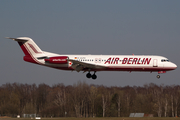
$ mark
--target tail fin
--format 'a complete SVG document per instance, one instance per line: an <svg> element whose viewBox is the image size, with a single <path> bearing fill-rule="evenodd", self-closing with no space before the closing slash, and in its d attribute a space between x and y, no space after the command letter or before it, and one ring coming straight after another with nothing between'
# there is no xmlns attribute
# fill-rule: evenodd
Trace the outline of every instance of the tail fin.
<svg viewBox="0 0 180 120"><path fill-rule="evenodd" d="M9 39L13 39L11 40L17 41L25 55L24 58L25 61L35 63L39 63L38 58L46 57L46 56L43 52L36 44L32 39L27 37L12 38L6 37Z"/></svg>

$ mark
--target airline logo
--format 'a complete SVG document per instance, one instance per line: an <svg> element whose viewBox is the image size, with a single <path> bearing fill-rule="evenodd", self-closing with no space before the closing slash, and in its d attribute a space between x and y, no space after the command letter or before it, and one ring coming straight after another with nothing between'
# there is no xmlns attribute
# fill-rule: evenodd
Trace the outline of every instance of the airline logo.
<svg viewBox="0 0 180 120"><path fill-rule="evenodd" d="M38 52L34 46L32 44L28 43L29 46L34 52L38 54L38 53L42 53L43 52Z"/></svg>
<svg viewBox="0 0 180 120"><path fill-rule="evenodd" d="M115 58L110 58L112 57L108 58L108 60L103 64L118 64L120 62L123 64L149 64L151 62L151 58L124 58L123 60L119 60L121 59L117 57Z"/></svg>
<svg viewBox="0 0 180 120"><path fill-rule="evenodd" d="M66 59L52 59L52 61L66 61Z"/></svg>

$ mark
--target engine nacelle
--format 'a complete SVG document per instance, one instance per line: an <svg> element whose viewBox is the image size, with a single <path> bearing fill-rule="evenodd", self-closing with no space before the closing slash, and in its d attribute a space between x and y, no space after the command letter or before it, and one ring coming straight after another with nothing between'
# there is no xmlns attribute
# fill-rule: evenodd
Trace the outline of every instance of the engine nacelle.
<svg viewBox="0 0 180 120"><path fill-rule="evenodd" d="M67 61L68 57L66 56L59 56L55 57L51 57L47 59L43 59L45 60L45 62L56 64L67 64L69 62Z"/></svg>

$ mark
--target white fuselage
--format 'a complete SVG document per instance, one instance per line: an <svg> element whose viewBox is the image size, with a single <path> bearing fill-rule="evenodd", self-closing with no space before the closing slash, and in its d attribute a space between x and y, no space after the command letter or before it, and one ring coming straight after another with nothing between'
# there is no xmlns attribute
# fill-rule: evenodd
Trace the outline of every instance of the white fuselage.
<svg viewBox="0 0 180 120"><path fill-rule="evenodd" d="M145 71L149 71L151 72L156 71L159 73L164 73L167 71L176 69L177 67L174 63L170 62L167 58L160 56L140 55L64 55L47 52L41 50L31 38L25 37L20 37L18 38L8 38L18 42L25 55L24 58L25 61L50 67L58 69L67 70L74 70L78 72L82 71L86 72L87 70L89 73L86 75L88 79L89 78L96 79L97 77L95 74L96 71ZM92 75L91 76L90 71L94 71L94 74ZM156 77L160 78L160 75Z"/></svg>
<svg viewBox="0 0 180 120"><path fill-rule="evenodd" d="M167 71L175 69L177 67L174 63L170 62L167 58L160 56L134 55L60 55L56 54L55 56L68 56L68 58L73 60L90 64L98 66L103 66L106 68L102 68L92 69L89 71ZM66 64L55 64L45 63L42 59L41 63L50 67L55 67L60 69L69 70L73 70L71 67L71 62L70 62ZM52 56L49 54L52 57L54 57L53 53Z"/></svg>

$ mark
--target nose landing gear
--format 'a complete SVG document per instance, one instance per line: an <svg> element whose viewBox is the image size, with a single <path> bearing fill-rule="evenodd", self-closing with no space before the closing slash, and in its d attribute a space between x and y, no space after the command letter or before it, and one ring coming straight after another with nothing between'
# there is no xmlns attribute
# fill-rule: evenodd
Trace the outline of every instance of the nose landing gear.
<svg viewBox="0 0 180 120"><path fill-rule="evenodd" d="M96 72L95 70L93 75L92 76L90 72L89 71L86 75L87 78L91 78L95 80L97 77L95 74Z"/></svg>
<svg viewBox="0 0 180 120"><path fill-rule="evenodd" d="M166 71L158 71L158 74L166 73ZM160 77L160 75L155 76L159 79Z"/></svg>
<svg viewBox="0 0 180 120"><path fill-rule="evenodd" d="M160 75L155 76L159 79L160 77Z"/></svg>

